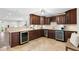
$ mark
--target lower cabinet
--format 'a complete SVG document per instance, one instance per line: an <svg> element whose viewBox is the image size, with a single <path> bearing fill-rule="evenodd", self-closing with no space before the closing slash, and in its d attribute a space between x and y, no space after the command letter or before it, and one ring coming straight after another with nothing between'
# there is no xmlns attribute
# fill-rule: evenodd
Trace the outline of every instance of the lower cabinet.
<svg viewBox="0 0 79 59"><path fill-rule="evenodd" d="M39 30L40 32L40 36L43 37L44 37L44 30L43 29Z"/></svg>
<svg viewBox="0 0 79 59"><path fill-rule="evenodd" d="M41 30L35 30L29 31L29 40L31 40L44 36L44 32L41 28Z"/></svg>
<svg viewBox="0 0 79 59"><path fill-rule="evenodd" d="M41 37L46 37L47 36L48 38L55 39L55 30L48 30L47 32L47 29L45 34L44 31L46 30L32 30L34 31L29 31L29 40L31 40ZM46 33L46 36L45 35Z"/></svg>
<svg viewBox="0 0 79 59"><path fill-rule="evenodd" d="M32 30L28 32L29 34L28 33L29 37L29 41L32 40L42 37L46 37L43 35L45 34L43 29L38 29L40 30ZM20 32L14 32L10 33L10 43L11 47L12 47L16 46L20 44ZM55 39L55 30L46 30L46 33L48 34L46 34L48 38ZM64 37L65 41L69 40L67 39L70 38L72 33L77 31L64 31Z"/></svg>
<svg viewBox="0 0 79 59"><path fill-rule="evenodd" d="M48 30L48 38L55 39L55 30Z"/></svg>
<svg viewBox="0 0 79 59"><path fill-rule="evenodd" d="M65 38L64 36L65 40L65 42L70 38L72 33L77 31L64 31Z"/></svg>
<svg viewBox="0 0 79 59"><path fill-rule="evenodd" d="M14 33L10 33L10 43L11 47L13 47L19 45L20 41L20 33L18 32L12 32Z"/></svg>
<svg viewBox="0 0 79 59"><path fill-rule="evenodd" d="M75 31L64 31L64 36L65 42L70 38L72 33L77 32ZM48 38L55 39L55 30L48 30Z"/></svg>

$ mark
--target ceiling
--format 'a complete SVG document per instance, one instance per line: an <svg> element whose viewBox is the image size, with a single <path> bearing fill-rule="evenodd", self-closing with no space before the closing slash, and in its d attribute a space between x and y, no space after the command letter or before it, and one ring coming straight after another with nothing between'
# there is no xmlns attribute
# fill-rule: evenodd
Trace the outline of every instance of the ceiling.
<svg viewBox="0 0 79 59"><path fill-rule="evenodd" d="M41 17L42 13L41 15L41 10L43 9L45 12L43 16L48 16L46 17L53 16L61 14L64 14L65 11L72 9L72 8L0 8L0 20L25 20L25 19L29 14L33 14L40 15Z"/></svg>

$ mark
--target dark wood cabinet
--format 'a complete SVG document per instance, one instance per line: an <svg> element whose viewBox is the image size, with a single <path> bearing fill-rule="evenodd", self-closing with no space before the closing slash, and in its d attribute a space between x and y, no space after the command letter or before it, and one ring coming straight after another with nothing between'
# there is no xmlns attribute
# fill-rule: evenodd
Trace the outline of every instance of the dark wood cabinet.
<svg viewBox="0 0 79 59"><path fill-rule="evenodd" d="M52 16L51 18L50 16L50 22L56 22L56 16Z"/></svg>
<svg viewBox="0 0 79 59"><path fill-rule="evenodd" d="M49 25L50 23L50 17L47 17L41 16L42 18L40 21L42 25Z"/></svg>
<svg viewBox="0 0 79 59"><path fill-rule="evenodd" d="M42 28L40 31L40 37L44 37L44 30Z"/></svg>
<svg viewBox="0 0 79 59"><path fill-rule="evenodd" d="M44 25L49 25L50 23L50 18L49 17L45 17L44 20Z"/></svg>
<svg viewBox="0 0 79 59"><path fill-rule="evenodd" d="M56 20L57 24L65 24L65 15L58 15L60 16L56 16Z"/></svg>
<svg viewBox="0 0 79 59"><path fill-rule="evenodd" d="M30 15L30 24L35 25L49 25L50 23L50 17L39 16L31 14Z"/></svg>
<svg viewBox="0 0 79 59"><path fill-rule="evenodd" d="M64 34L65 38L64 36L66 42L69 38L70 38L72 33L77 31L64 31Z"/></svg>
<svg viewBox="0 0 79 59"><path fill-rule="evenodd" d="M77 24L77 10L75 9L70 9L72 10L68 10L66 13L66 16L65 19L66 17L65 24Z"/></svg>
<svg viewBox="0 0 79 59"><path fill-rule="evenodd" d="M50 17L50 22L57 22L57 24L77 24L77 9L75 8L76 9L72 9L65 12L67 14L61 15L59 15Z"/></svg>
<svg viewBox="0 0 79 59"><path fill-rule="evenodd" d="M77 9L75 8L76 9L72 9L65 12L67 14L62 15L54 16L51 17L39 16L32 14L30 14L30 24L38 25L42 24L43 25L48 25L52 22L57 22L57 24L77 24ZM40 18L42 17L42 21Z"/></svg>
<svg viewBox="0 0 79 59"><path fill-rule="evenodd" d="M44 32L41 28L40 30L35 30L29 31L29 40L31 40L44 36Z"/></svg>
<svg viewBox="0 0 79 59"><path fill-rule="evenodd" d="M70 24L71 22L70 16L70 12L66 12L66 17L65 24Z"/></svg>
<svg viewBox="0 0 79 59"><path fill-rule="evenodd" d="M55 30L48 30L48 38L55 39Z"/></svg>
<svg viewBox="0 0 79 59"><path fill-rule="evenodd" d="M12 32L14 33L10 33L10 41L11 47L13 47L19 45L20 41L20 33L18 32Z"/></svg>
<svg viewBox="0 0 79 59"><path fill-rule="evenodd" d="M35 25L40 25L40 16L34 15L35 14L30 14L30 24Z"/></svg>
<svg viewBox="0 0 79 59"><path fill-rule="evenodd" d="M35 39L35 35L34 31L29 31L29 40L31 40Z"/></svg>
<svg viewBox="0 0 79 59"><path fill-rule="evenodd" d="M29 40L33 40L41 37L45 37L44 34L44 30L46 29L41 29L37 30L32 30L28 32ZM11 33L10 34L10 43L11 47L13 47L19 45L20 45L20 33L18 32L13 32ZM67 39L70 38L72 33L77 31L64 31L64 37L65 41L69 40ZM55 30L48 30L47 35L48 38L55 39Z"/></svg>

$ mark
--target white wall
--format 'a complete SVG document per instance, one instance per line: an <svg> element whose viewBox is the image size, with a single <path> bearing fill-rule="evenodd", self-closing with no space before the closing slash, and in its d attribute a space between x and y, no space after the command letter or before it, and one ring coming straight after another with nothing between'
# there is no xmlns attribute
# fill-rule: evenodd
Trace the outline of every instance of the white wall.
<svg viewBox="0 0 79 59"><path fill-rule="evenodd" d="M79 34L79 8L77 8L77 30Z"/></svg>
<svg viewBox="0 0 79 59"><path fill-rule="evenodd" d="M0 32L0 48L9 47L9 33L7 32Z"/></svg>
<svg viewBox="0 0 79 59"><path fill-rule="evenodd" d="M11 26L9 27L21 27L25 25L26 23L26 21L19 21L21 22L15 21L1 21L0 24L0 31L2 27L3 28L6 28L8 24L9 25Z"/></svg>
<svg viewBox="0 0 79 59"><path fill-rule="evenodd" d="M28 14L25 19L27 23L27 26L31 25L30 24L30 18L29 14Z"/></svg>

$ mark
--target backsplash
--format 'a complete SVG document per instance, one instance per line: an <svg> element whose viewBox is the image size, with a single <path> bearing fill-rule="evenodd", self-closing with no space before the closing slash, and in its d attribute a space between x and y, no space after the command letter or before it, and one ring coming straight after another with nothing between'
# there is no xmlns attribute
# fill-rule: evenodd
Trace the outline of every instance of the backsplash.
<svg viewBox="0 0 79 59"><path fill-rule="evenodd" d="M19 31L17 30L21 31L26 30L30 29L28 30L35 29L48 29L57 30L61 30L61 27L64 27L64 30L67 31L77 31L77 25L62 25L64 24L60 25L59 25L55 23L54 23L50 25L31 25L28 27L12 27L8 28L8 31Z"/></svg>
<svg viewBox="0 0 79 59"><path fill-rule="evenodd" d="M65 30L73 31L77 31L77 25L65 25Z"/></svg>
<svg viewBox="0 0 79 59"><path fill-rule="evenodd" d="M60 25L55 23L50 24L52 25L34 25L34 28L37 29L42 29L40 28L45 29L50 29L57 30L61 30L61 27L64 27L64 30L71 31L77 31L77 25L71 24L68 25L67 23L67 25L63 24Z"/></svg>

